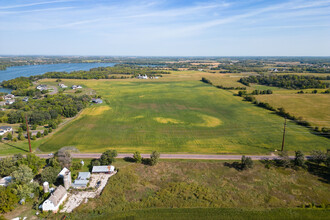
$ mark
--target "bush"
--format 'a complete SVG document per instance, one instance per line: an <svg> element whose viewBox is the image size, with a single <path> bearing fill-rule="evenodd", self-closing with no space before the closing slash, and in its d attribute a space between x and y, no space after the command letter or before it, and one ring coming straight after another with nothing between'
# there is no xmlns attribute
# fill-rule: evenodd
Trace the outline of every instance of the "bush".
<svg viewBox="0 0 330 220"><path fill-rule="evenodd" d="M41 136L41 132L39 131L36 136L38 138L42 137Z"/></svg>
<svg viewBox="0 0 330 220"><path fill-rule="evenodd" d="M11 133L9 132L7 136L8 141L9 140L12 140L13 137Z"/></svg>
<svg viewBox="0 0 330 220"><path fill-rule="evenodd" d="M241 159L241 169L244 170L251 168L253 168L253 162L251 158L252 157L245 157L245 155L243 155Z"/></svg>
<svg viewBox="0 0 330 220"><path fill-rule="evenodd" d="M304 154L300 151L296 151L295 153L295 157L294 162L295 166L303 167L301 166L303 166L305 161L304 161L305 159Z"/></svg>
<svg viewBox="0 0 330 220"><path fill-rule="evenodd" d="M160 155L161 154L156 151L153 151L151 155L150 156L150 165L152 166L156 165L159 161Z"/></svg>
<svg viewBox="0 0 330 220"><path fill-rule="evenodd" d="M47 136L48 135L48 131L49 130L45 129L43 134L45 135L43 136Z"/></svg>
<svg viewBox="0 0 330 220"><path fill-rule="evenodd" d="M323 152L319 150L313 150L312 152L309 160L318 164L322 164L321 163L326 161L327 157L327 155Z"/></svg>
<svg viewBox="0 0 330 220"><path fill-rule="evenodd" d="M290 164L291 162L287 152L285 151L279 153L279 158L277 159L276 160L278 166L284 167L287 168L285 167L290 167Z"/></svg>
<svg viewBox="0 0 330 220"><path fill-rule="evenodd" d="M141 152L136 151L133 156L133 160L137 163L141 163L142 161L142 157L140 153Z"/></svg>

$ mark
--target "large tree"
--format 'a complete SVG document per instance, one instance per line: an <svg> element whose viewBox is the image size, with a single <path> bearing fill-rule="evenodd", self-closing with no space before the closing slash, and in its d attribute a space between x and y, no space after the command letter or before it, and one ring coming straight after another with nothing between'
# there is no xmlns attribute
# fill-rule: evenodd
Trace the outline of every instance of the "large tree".
<svg viewBox="0 0 330 220"><path fill-rule="evenodd" d="M24 184L28 183L32 180L34 176L31 167L30 169L27 165L21 164L14 172L13 171L11 175L13 178L13 182L20 185L20 184Z"/></svg>
<svg viewBox="0 0 330 220"><path fill-rule="evenodd" d="M113 163L114 161L115 163L115 159L117 156L117 151L115 150L108 150L106 151L101 155L100 160L101 165L109 165Z"/></svg>
<svg viewBox="0 0 330 220"><path fill-rule="evenodd" d="M57 152L56 156L59 163L62 168L64 167L69 168L70 168L72 163L72 159L71 156L70 151L69 151L65 149L61 149Z"/></svg>
<svg viewBox="0 0 330 220"><path fill-rule="evenodd" d="M55 183L59 172L60 172L60 168L58 167L53 167L49 166L45 168L41 173L41 178L42 182L45 182L46 181L50 183Z"/></svg>
<svg viewBox="0 0 330 220"><path fill-rule="evenodd" d="M18 197L12 192L11 188L7 187L1 187L0 185L0 213L5 213L10 211L14 209L15 203L16 205L18 201Z"/></svg>

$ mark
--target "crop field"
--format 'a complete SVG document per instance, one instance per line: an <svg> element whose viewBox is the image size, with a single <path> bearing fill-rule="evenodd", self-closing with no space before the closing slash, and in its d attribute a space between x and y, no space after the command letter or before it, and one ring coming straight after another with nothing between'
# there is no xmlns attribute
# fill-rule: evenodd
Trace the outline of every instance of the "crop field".
<svg viewBox="0 0 330 220"><path fill-rule="evenodd" d="M268 103L272 106L277 108L284 107L286 111L293 115L297 117L301 117L305 120L309 121L312 125L316 126L325 127L330 127L330 94L273 94L271 95L263 95L255 96L257 100Z"/></svg>
<svg viewBox="0 0 330 220"><path fill-rule="evenodd" d="M101 105L93 105L82 112L81 116L58 131L52 136L48 138L40 145L39 149L45 152L55 151L64 146L75 146L82 152L102 152L108 149L115 149L119 152L133 152L137 150L146 153L156 150L160 152L185 153L204 153L221 154L225 153L248 154L265 154L280 148L282 139L283 119L271 112L242 101L240 97L233 96L231 92L219 89L196 80L189 81L182 75L178 75L185 79L177 82L173 76L159 80L151 80L147 81L139 80L71 80L74 84L81 84L94 90L103 97L105 103ZM328 139L311 134L308 129L289 122L287 130L286 143L286 149L292 151L300 149L306 152L316 149L325 150L329 145Z"/></svg>
<svg viewBox="0 0 330 220"><path fill-rule="evenodd" d="M255 162L253 169L242 171L231 168L223 162L182 161L182 162L163 161L152 167L139 164L117 161L114 165L121 170L110 179L101 196L79 207L70 217L74 219L104 219L108 216L120 218L129 217L139 219L161 219L179 217L186 219L198 219L206 217L210 218L233 219L237 216L241 219L253 219L257 216L261 219L313 219L317 217L326 219L330 210L324 209L297 208L313 203L318 206L324 206L330 202L330 196L329 185L326 180L314 175L303 169L296 170L272 167L268 169L260 162Z"/></svg>

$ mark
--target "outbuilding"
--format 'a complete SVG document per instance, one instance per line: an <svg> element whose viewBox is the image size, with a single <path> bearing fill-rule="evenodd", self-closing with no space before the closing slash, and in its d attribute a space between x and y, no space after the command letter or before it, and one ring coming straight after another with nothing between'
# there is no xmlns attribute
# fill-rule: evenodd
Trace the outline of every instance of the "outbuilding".
<svg viewBox="0 0 330 220"><path fill-rule="evenodd" d="M111 165L106 165L108 166L93 166L92 173L103 173L110 174L115 172L115 167Z"/></svg>

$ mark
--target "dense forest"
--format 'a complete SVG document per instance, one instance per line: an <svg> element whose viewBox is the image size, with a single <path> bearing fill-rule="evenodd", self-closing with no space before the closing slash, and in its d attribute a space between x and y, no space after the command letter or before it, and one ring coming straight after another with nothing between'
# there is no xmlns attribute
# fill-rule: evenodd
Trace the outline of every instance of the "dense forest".
<svg viewBox="0 0 330 220"><path fill-rule="evenodd" d="M291 89L298 89L319 88L329 88L329 84L327 83L322 82L321 80L329 80L330 78L329 76L325 77L306 76L290 75L257 75L259 76L254 76L244 77L239 80L242 84L249 86L250 83L255 83L264 85L284 88Z"/></svg>

